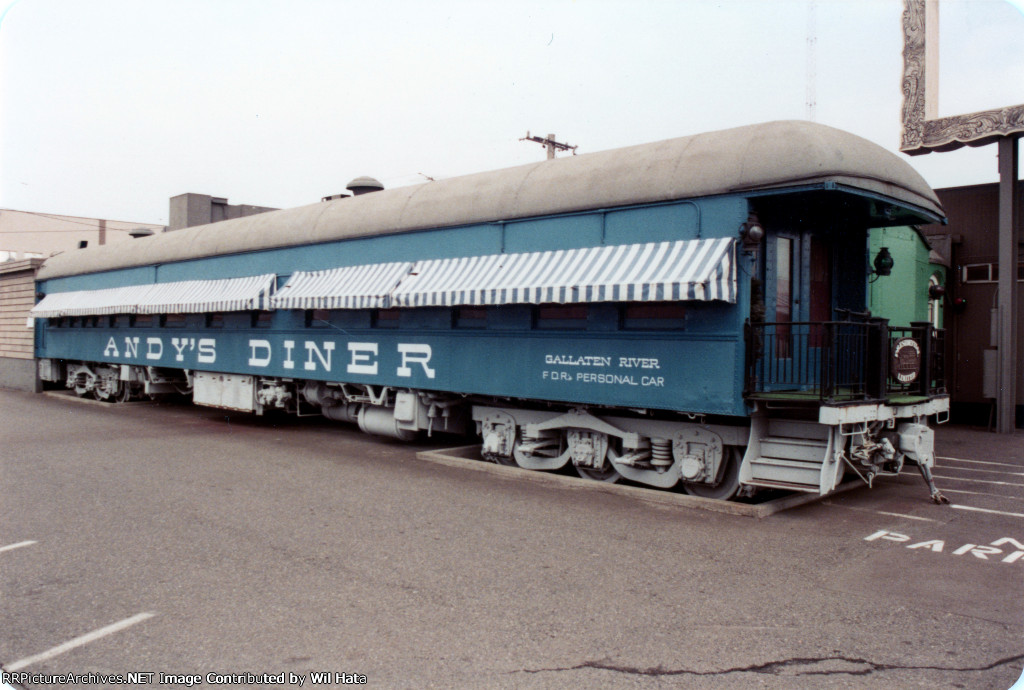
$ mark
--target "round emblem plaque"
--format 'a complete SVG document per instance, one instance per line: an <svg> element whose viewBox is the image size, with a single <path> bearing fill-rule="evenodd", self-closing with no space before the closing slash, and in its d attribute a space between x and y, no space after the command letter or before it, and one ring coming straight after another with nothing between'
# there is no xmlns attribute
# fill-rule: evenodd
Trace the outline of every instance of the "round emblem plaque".
<svg viewBox="0 0 1024 690"><path fill-rule="evenodd" d="M893 344L890 369L891 375L901 383L910 383L916 380L920 371L921 357L921 348L913 338L901 338Z"/></svg>

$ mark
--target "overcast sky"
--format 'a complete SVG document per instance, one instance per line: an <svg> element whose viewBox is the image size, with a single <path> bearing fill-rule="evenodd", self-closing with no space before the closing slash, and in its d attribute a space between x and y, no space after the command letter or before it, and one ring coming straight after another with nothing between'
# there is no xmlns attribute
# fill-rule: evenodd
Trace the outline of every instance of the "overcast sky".
<svg viewBox="0 0 1024 690"><path fill-rule="evenodd" d="M293 208L342 191L351 178L370 174L391 187L533 162L545 156L540 145L518 141L527 134L555 133L583 153L776 119L808 119L808 93L815 95L814 120L857 133L893 151L898 150L902 37L902 0L816 0L773 0L568 0L562 1L382 0L0 0L0 115L0 208L166 224L169 197L189 191L227 197L231 203ZM949 115L1024 103L1024 15L1021 0L941 0L940 114ZM997 181L995 146L908 158L934 188Z"/></svg>

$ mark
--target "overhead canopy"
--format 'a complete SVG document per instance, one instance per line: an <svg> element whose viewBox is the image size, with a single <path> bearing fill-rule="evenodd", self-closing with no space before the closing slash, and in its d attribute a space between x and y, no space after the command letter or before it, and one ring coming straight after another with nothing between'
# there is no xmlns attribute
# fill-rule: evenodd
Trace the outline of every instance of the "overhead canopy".
<svg viewBox="0 0 1024 690"><path fill-rule="evenodd" d="M390 306L389 295L403 277L409 273L413 265L410 261L345 267L329 270L306 272L300 271L293 274L286 285L271 299L271 306L276 309L339 309L384 308Z"/></svg>
<svg viewBox="0 0 1024 690"><path fill-rule="evenodd" d="M392 305L401 307L601 302L606 301L644 301L717 300L736 302L734 239L711 239L593 247L566 250L456 258L417 262L412 271L392 293Z"/></svg>
<svg viewBox="0 0 1024 690"><path fill-rule="evenodd" d="M276 276L272 274L240 278L213 280L196 280L48 294L30 312L33 317L54 318L67 316L126 314L200 313L256 310L268 308L269 298L276 285Z"/></svg>

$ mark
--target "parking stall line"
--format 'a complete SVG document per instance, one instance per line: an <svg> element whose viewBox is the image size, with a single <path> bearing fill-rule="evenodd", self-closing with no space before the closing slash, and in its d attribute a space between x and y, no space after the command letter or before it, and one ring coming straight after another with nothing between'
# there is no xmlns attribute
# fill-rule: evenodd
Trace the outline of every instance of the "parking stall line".
<svg viewBox="0 0 1024 690"><path fill-rule="evenodd" d="M965 482L1024 488L1024 483L1017 483L1004 481L976 479L970 478L958 477L945 474L941 474L933 471L933 477L937 480ZM900 471L900 476L914 476L918 472L907 469Z"/></svg>
<svg viewBox="0 0 1024 690"><path fill-rule="evenodd" d="M914 515L891 512L877 510L847 505L829 500L823 500L822 505L828 506L861 512L867 512L891 517L895 517L927 522L940 522L940 520Z"/></svg>
<svg viewBox="0 0 1024 690"><path fill-rule="evenodd" d="M1012 517L1017 517L1024 518L1024 513L1017 513L981 508L970 506L955 504L950 504L951 508L955 509L994 514Z"/></svg>
<svg viewBox="0 0 1024 690"><path fill-rule="evenodd" d="M936 456L936 460L951 461L973 464L995 465L1015 468L1020 469L1021 467L1021 463L1011 463L992 461L985 461L957 458Z"/></svg>
<svg viewBox="0 0 1024 690"><path fill-rule="evenodd" d="M989 504L991 508L959 504L950 504L951 509L1015 518L1024 517L1024 513L1019 512L1024 492L1020 491L1024 486L1020 479L1024 475L1022 465L993 461L979 461L956 458L937 458L958 464L939 464L933 470L934 478L950 498L956 496L973 503ZM905 467L900 474L915 475L915 470Z"/></svg>
<svg viewBox="0 0 1024 690"><path fill-rule="evenodd" d="M999 469L992 469L968 467L962 467L942 466L943 469L954 470L960 472L970 472L1005 475L1015 477L1024 477L1024 472L1011 472Z"/></svg>
<svg viewBox="0 0 1024 690"><path fill-rule="evenodd" d="M1020 496L1010 496L1002 494L979 491L973 491L947 488L943 486L942 493L960 494L976 496L983 496L1013 501L1024 501L1024 497Z"/></svg>
<svg viewBox="0 0 1024 690"><path fill-rule="evenodd" d="M32 539L0 547L0 553L23 547L31 545L38 543Z"/></svg>
<svg viewBox="0 0 1024 690"><path fill-rule="evenodd" d="M966 478L935 474L933 473L934 478L938 480L966 482L1001 486L1018 487L1024 488L1024 483L1017 483L994 480L987 480Z"/></svg>
<svg viewBox="0 0 1024 690"><path fill-rule="evenodd" d="M937 522L937 520L932 519L919 516L912 515L892 512L882 511L871 511L878 514L883 515L921 521Z"/></svg>
<svg viewBox="0 0 1024 690"><path fill-rule="evenodd" d="M97 640L148 619L157 614L150 612L144 612L85 634L38 654L4 665L4 670L11 672L20 670L34 663L50 659L76 648Z"/></svg>

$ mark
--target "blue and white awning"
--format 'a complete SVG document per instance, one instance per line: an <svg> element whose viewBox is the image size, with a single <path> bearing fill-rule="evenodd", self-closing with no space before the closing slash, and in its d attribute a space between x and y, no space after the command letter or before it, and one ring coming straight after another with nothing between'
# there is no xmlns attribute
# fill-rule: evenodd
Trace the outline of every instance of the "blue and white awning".
<svg viewBox="0 0 1024 690"><path fill-rule="evenodd" d="M413 266L412 262L394 262L377 264L350 266L327 270L307 272L299 271L293 274L287 283L270 301L274 309L342 309L389 308L390 304L390 295L402 279L408 275Z"/></svg>
<svg viewBox="0 0 1024 690"><path fill-rule="evenodd" d="M138 299L138 314L224 312L270 309L269 302L276 286L276 274L264 275L230 279L181 281L172 283L155 284Z"/></svg>
<svg viewBox="0 0 1024 690"><path fill-rule="evenodd" d="M392 293L392 305L403 307L559 303L718 300L734 303L736 299L735 240L728 238L591 247L565 250L443 259L417 262L412 271Z"/></svg>
<svg viewBox="0 0 1024 690"><path fill-rule="evenodd" d="M54 318L64 316L99 315L122 313L134 313L134 296L139 294L141 288L146 288L150 286L129 286L94 290L65 292L48 294L30 310L30 315L39 318ZM131 305L130 309L125 305Z"/></svg>
<svg viewBox="0 0 1024 690"><path fill-rule="evenodd" d="M35 318L56 318L66 316L86 316L90 315L192 313L242 311L267 309L276 284L276 276L272 274L240 278L213 280L195 280L47 294L29 313Z"/></svg>
<svg viewBox="0 0 1024 690"><path fill-rule="evenodd" d="M709 239L591 247L562 250L361 265L293 274L286 285L275 293L275 274L218 280L197 280L49 294L31 310L32 317L51 318L64 316L220 312L271 309L368 309L397 307L608 302L699 301L736 301L735 240L729 238Z"/></svg>

